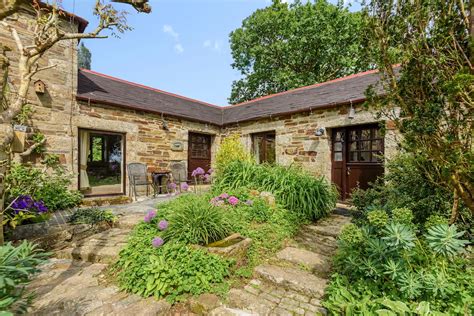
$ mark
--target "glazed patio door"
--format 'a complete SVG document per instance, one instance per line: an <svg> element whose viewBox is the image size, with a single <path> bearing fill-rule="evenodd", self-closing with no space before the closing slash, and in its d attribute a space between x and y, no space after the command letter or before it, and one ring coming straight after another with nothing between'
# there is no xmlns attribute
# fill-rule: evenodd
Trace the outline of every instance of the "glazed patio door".
<svg viewBox="0 0 474 316"><path fill-rule="evenodd" d="M370 182L374 181L384 173L383 161L384 147L384 140L378 125L361 125L334 129L332 135L332 180L336 185L340 192L342 200L348 199L353 189L359 187L363 189L367 189Z"/></svg>
<svg viewBox="0 0 474 316"><path fill-rule="evenodd" d="M193 133L189 133L188 156L188 179L191 179L191 175L192 171L199 167L203 168L206 172L210 169L211 165L211 135L205 134Z"/></svg>

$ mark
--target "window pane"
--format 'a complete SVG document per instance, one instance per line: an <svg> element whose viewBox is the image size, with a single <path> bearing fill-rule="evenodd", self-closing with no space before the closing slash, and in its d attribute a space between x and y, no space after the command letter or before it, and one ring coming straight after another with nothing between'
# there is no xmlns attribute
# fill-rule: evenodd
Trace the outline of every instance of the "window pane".
<svg viewBox="0 0 474 316"><path fill-rule="evenodd" d="M359 143L359 150L370 150L370 141L362 141L360 142Z"/></svg>
<svg viewBox="0 0 474 316"><path fill-rule="evenodd" d="M343 159L342 152L335 152L334 155L334 161L342 161Z"/></svg>
<svg viewBox="0 0 474 316"><path fill-rule="evenodd" d="M350 140L354 140L353 141L360 139L359 138L357 134L357 131L351 131L350 134Z"/></svg>
<svg viewBox="0 0 474 316"><path fill-rule="evenodd" d="M358 161L358 157L357 156L358 152L350 152L349 159L349 161L354 162Z"/></svg>
<svg viewBox="0 0 474 316"><path fill-rule="evenodd" d="M338 142L334 143L334 151L342 151L342 144L341 142Z"/></svg>
<svg viewBox="0 0 474 316"><path fill-rule="evenodd" d="M382 140L373 140L372 143L372 150L382 150Z"/></svg>
<svg viewBox="0 0 474 316"><path fill-rule="evenodd" d="M371 161L370 160L370 156L371 152L360 152L360 161L367 162Z"/></svg>
<svg viewBox="0 0 474 316"><path fill-rule="evenodd" d="M344 132L342 131L338 131L340 132L336 132L335 140L338 141L343 141L344 137Z"/></svg>
<svg viewBox="0 0 474 316"><path fill-rule="evenodd" d="M266 145L265 143L266 162L269 163L273 163L276 161L275 156L275 135L266 135L266 140L265 138Z"/></svg>
<svg viewBox="0 0 474 316"><path fill-rule="evenodd" d="M370 139L371 137L371 130L369 129L364 129L366 130L362 130L361 133L361 139Z"/></svg>
<svg viewBox="0 0 474 316"><path fill-rule="evenodd" d="M91 139L92 137L91 145L92 143L91 154L91 161L98 162L103 160L103 138L101 137L96 137L92 136Z"/></svg>
<svg viewBox="0 0 474 316"><path fill-rule="evenodd" d="M378 129L374 129L373 132L374 134L373 138L382 138L381 130L377 128Z"/></svg>
<svg viewBox="0 0 474 316"><path fill-rule="evenodd" d="M356 151L357 149L357 142L351 142L350 145L350 151Z"/></svg>

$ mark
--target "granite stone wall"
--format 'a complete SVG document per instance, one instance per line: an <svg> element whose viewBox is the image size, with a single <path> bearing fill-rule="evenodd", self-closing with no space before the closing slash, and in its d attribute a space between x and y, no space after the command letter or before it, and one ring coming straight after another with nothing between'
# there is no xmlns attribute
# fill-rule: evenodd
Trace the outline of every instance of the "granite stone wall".
<svg viewBox="0 0 474 316"><path fill-rule="evenodd" d="M252 134L268 131L275 131L276 145L276 158L278 164L285 165L298 164L314 175L322 175L330 179L331 175L331 140L332 130L339 127L379 122L381 120L376 118L375 111L369 111L361 106L355 106L356 114L352 120L348 118L349 105L340 106L283 116L262 119L255 121L237 123L223 128L222 135L237 133L241 135L242 142L247 150L251 151ZM387 131L385 137L385 151L386 159L390 159L397 150L397 141L398 135L390 121L384 121L387 126ZM316 130L321 127L325 130L324 135L320 136L315 135Z"/></svg>

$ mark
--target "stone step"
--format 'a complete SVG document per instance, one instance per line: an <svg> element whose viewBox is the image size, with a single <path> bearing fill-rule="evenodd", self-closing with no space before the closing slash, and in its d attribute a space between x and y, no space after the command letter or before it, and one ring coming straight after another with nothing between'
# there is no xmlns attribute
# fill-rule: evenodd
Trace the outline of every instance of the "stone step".
<svg viewBox="0 0 474 316"><path fill-rule="evenodd" d="M255 279L249 282L243 289L231 289L228 296L227 305L213 311L210 315L290 315L315 315L326 314L324 309L321 305L320 300L300 293L290 289L286 289L279 285L272 284Z"/></svg>
<svg viewBox="0 0 474 316"><path fill-rule="evenodd" d="M295 291L313 298L321 298L324 294L324 290L327 284L327 280L316 276L309 272L290 267L282 267L264 264L256 267L255 271L258 276L264 280L277 286L281 286L288 289Z"/></svg>
<svg viewBox="0 0 474 316"><path fill-rule="evenodd" d="M74 244L70 247L56 251L55 255L57 258L72 259L95 263L112 263L117 260L120 251L125 245L130 231L126 229L115 228L93 235Z"/></svg>
<svg viewBox="0 0 474 316"><path fill-rule="evenodd" d="M307 267L316 275L322 277L328 277L331 267L330 263L330 259L324 255L303 249L291 247L288 247L277 253L277 258L283 260L300 265Z"/></svg>
<svg viewBox="0 0 474 316"><path fill-rule="evenodd" d="M314 234L317 234L325 236L329 236L335 238L339 235L342 229L342 225L340 226L329 225L325 226L321 225L309 225L305 227L311 230L312 230Z"/></svg>

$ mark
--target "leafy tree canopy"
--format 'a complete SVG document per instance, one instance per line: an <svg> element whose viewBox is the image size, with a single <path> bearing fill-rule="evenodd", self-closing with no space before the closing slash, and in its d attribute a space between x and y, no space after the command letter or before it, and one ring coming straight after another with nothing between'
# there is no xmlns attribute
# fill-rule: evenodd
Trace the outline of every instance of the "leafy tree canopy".
<svg viewBox="0 0 474 316"><path fill-rule="evenodd" d="M361 13L352 13L342 5L342 1L337 5L330 4L325 0L304 3L297 1L290 5L279 0L274 0L273 4L263 9L259 9L243 21L242 26L230 34L230 39L232 54L234 61L232 67L240 71L243 78L234 82L229 100L233 104L249 100L257 97L329 80L366 70L370 68L369 60L366 56L364 48L364 40L363 21Z"/></svg>
<svg viewBox="0 0 474 316"><path fill-rule="evenodd" d="M78 67L81 68L87 69L91 70L92 55L90 51L84 44L85 43L81 43L81 46L79 47L78 54Z"/></svg>
<svg viewBox="0 0 474 316"><path fill-rule="evenodd" d="M473 146L474 124L474 52L473 48L474 0L401 0L397 1L373 0L366 3L365 11L367 15L370 42L373 46L374 58L383 76L382 82L386 92L384 96L376 95L373 90L368 91L369 104L378 107L382 115L393 120L404 136L402 144L404 149L414 156L416 169L434 184L450 190L453 194L452 222L456 221L459 199L474 213L474 150ZM400 67L394 67L399 61Z"/></svg>

